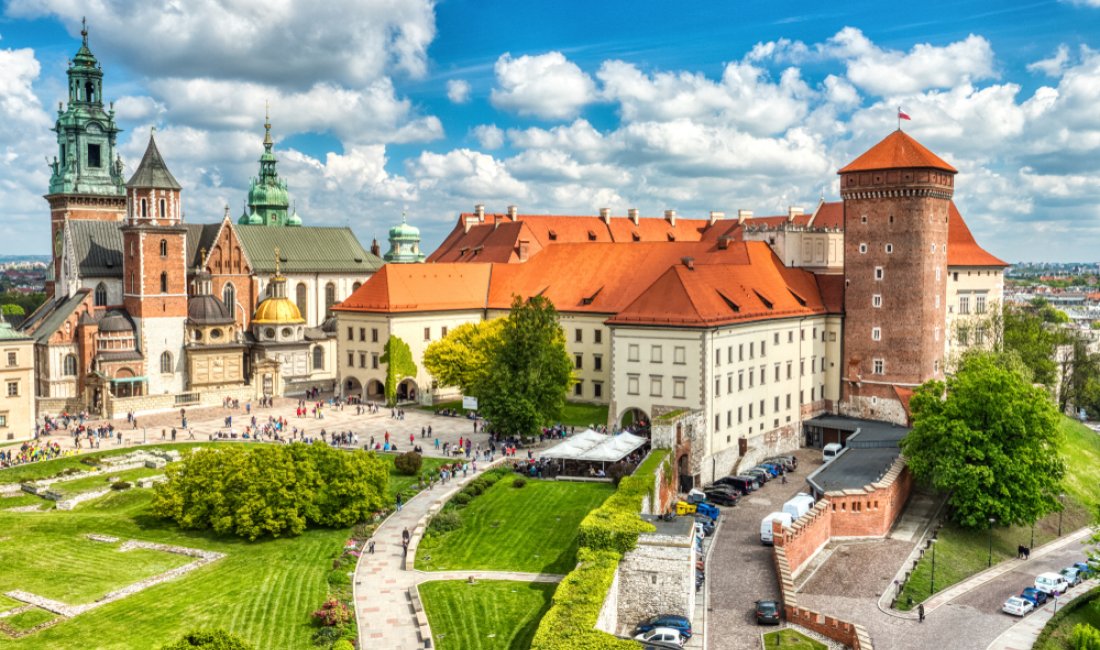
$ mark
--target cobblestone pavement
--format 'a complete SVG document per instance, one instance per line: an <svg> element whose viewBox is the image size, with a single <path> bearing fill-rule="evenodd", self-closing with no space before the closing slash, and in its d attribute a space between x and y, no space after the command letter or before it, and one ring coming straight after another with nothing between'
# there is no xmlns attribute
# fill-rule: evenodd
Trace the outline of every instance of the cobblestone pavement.
<svg viewBox="0 0 1100 650"><path fill-rule="evenodd" d="M799 462L798 470L788 476L788 484L783 485L776 478L731 508L722 508L723 524L716 534L708 565L709 599L707 616L706 647L710 650L759 650L761 628L756 625L753 610L754 601L762 599L779 599L780 595L772 558L772 547L762 545L759 537L760 523L765 516L782 508L783 503L796 493L807 489L804 478L822 464L820 450L805 449L796 452Z"/></svg>

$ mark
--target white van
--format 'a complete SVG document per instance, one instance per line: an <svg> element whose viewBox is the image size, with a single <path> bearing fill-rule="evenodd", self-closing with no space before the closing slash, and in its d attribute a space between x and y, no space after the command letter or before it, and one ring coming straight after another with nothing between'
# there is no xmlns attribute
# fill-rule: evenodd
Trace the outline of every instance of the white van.
<svg viewBox="0 0 1100 650"><path fill-rule="evenodd" d="M773 545L773 521L779 521L783 526L787 527L791 526L793 520L791 514L786 512L774 512L764 517L761 523L760 534L761 543L765 545Z"/></svg>
<svg viewBox="0 0 1100 650"><path fill-rule="evenodd" d="M839 443L829 443L823 447L823 460L826 464L836 457L840 453L843 448L843 445Z"/></svg>
<svg viewBox="0 0 1100 650"><path fill-rule="evenodd" d="M1033 585L1037 590L1054 595L1060 595L1069 589L1069 584L1065 577L1059 573L1049 572L1038 574Z"/></svg>
<svg viewBox="0 0 1100 650"><path fill-rule="evenodd" d="M782 511L791 515L792 520L796 520L804 514L814 507L814 497L806 493L799 493L784 504Z"/></svg>

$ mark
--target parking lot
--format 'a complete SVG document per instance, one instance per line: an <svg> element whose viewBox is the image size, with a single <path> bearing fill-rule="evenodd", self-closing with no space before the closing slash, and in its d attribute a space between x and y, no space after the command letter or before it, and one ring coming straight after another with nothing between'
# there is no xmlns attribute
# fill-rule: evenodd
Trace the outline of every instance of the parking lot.
<svg viewBox="0 0 1100 650"><path fill-rule="evenodd" d="M759 536L761 520L770 513L781 510L784 502L800 491L807 491L805 477L822 464L820 450L802 449L794 453L799 462L798 469L789 475L786 486L775 478L752 494L741 499L737 506L722 509L722 525L716 533L707 569L709 596L707 619L707 645L712 650L759 650L762 627L756 625L753 613L754 601L762 599L779 599L780 595L772 558L772 547L762 545Z"/></svg>

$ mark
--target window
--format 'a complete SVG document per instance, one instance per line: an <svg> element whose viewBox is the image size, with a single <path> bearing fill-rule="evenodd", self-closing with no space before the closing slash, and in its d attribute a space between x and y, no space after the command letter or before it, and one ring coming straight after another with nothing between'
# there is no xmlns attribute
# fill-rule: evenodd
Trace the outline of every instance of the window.
<svg viewBox="0 0 1100 650"><path fill-rule="evenodd" d="M640 352L639 351L639 344L629 344L628 349L628 361L635 362L639 361Z"/></svg>
<svg viewBox="0 0 1100 650"><path fill-rule="evenodd" d="M715 348L715 365L720 367L721 363L721 352L720 348Z"/></svg>
<svg viewBox="0 0 1100 650"><path fill-rule="evenodd" d="M716 377L714 381L714 393L715 397L720 397L721 393L721 379Z"/></svg>
<svg viewBox="0 0 1100 650"><path fill-rule="evenodd" d="M786 365L786 379L789 379L788 380L792 378L792 367L793 365L791 361L788 361Z"/></svg>
<svg viewBox="0 0 1100 650"><path fill-rule="evenodd" d="M662 397L662 377L658 376L650 376L650 395L654 397Z"/></svg>
<svg viewBox="0 0 1100 650"><path fill-rule="evenodd" d="M673 398L684 399L686 392L686 382L685 378L674 378L673 383Z"/></svg>
<svg viewBox="0 0 1100 650"><path fill-rule="evenodd" d="M762 365L759 367L760 383L763 386L766 382L766 367Z"/></svg>
<svg viewBox="0 0 1100 650"><path fill-rule="evenodd" d="M882 266L877 266L874 270L874 278L876 281L884 279L884 270Z"/></svg>
<svg viewBox="0 0 1100 650"><path fill-rule="evenodd" d="M876 375L884 375L884 360L880 358L873 359L872 373Z"/></svg>
<svg viewBox="0 0 1100 650"><path fill-rule="evenodd" d="M354 353L348 351L347 356L347 365L350 367L354 367Z"/></svg>
<svg viewBox="0 0 1100 650"><path fill-rule="evenodd" d="M734 391L733 384L733 377L732 373L727 375L727 393L731 393Z"/></svg>
<svg viewBox="0 0 1100 650"><path fill-rule="evenodd" d="M786 395L785 406L788 409L792 408L791 407L791 401L792 395L793 394L789 393Z"/></svg>
<svg viewBox="0 0 1100 650"><path fill-rule="evenodd" d="M377 343L379 339L378 338L378 329L376 328L372 328L371 331L371 342L373 343Z"/></svg>
<svg viewBox="0 0 1100 650"><path fill-rule="evenodd" d="M974 340L975 344L980 345L984 345L986 335L986 331L984 327L977 327L974 332Z"/></svg>
<svg viewBox="0 0 1100 650"><path fill-rule="evenodd" d="M959 296L959 314L966 315L970 314L969 305L969 296Z"/></svg>
<svg viewBox="0 0 1100 650"><path fill-rule="evenodd" d="M975 313L980 314L984 314L986 310L986 295L977 295L975 298Z"/></svg>
<svg viewBox="0 0 1100 650"><path fill-rule="evenodd" d="M938 309L940 306L940 297L938 294L934 296L934 307Z"/></svg>
<svg viewBox="0 0 1100 650"><path fill-rule="evenodd" d="M161 272L160 277L160 293L168 293L168 276L167 272Z"/></svg>
<svg viewBox="0 0 1100 650"><path fill-rule="evenodd" d="M780 364L776 363L774 366L774 381L778 382L779 380L780 382Z"/></svg>
<svg viewBox="0 0 1100 650"><path fill-rule="evenodd" d="M166 200L162 198L159 201L159 209L158 216L162 219L167 218Z"/></svg>
<svg viewBox="0 0 1100 650"><path fill-rule="evenodd" d="M577 369L583 369L583 356L581 353L577 353L574 355L575 367Z"/></svg>
<svg viewBox="0 0 1100 650"><path fill-rule="evenodd" d="M305 283L299 282L296 286L295 291L296 305L303 318L308 318L308 290Z"/></svg>
<svg viewBox="0 0 1100 650"><path fill-rule="evenodd" d="M602 371L602 355L598 354L594 355L593 367L595 371Z"/></svg>
<svg viewBox="0 0 1100 650"><path fill-rule="evenodd" d="M223 292L223 301L232 313L236 304L235 295L235 287L230 283L225 285Z"/></svg>
<svg viewBox="0 0 1100 650"><path fill-rule="evenodd" d="M882 308L882 296L879 294L874 294L872 297L872 306L875 308Z"/></svg>
<svg viewBox="0 0 1100 650"><path fill-rule="evenodd" d="M312 356L313 368L315 370L324 370L324 350L320 345L313 348Z"/></svg>
<svg viewBox="0 0 1100 650"><path fill-rule="evenodd" d="M860 254L864 254L868 251L868 247L866 243L860 243L858 249Z"/></svg>
<svg viewBox="0 0 1100 650"><path fill-rule="evenodd" d="M593 398L602 398L602 386L603 386L602 382L595 381L597 382L593 382Z"/></svg>
<svg viewBox="0 0 1100 650"><path fill-rule="evenodd" d="M366 329L362 327L360 327L358 331L359 333L359 341L364 342L366 341Z"/></svg>
<svg viewBox="0 0 1100 650"><path fill-rule="evenodd" d="M738 360L740 361L744 361L744 344L739 344L738 349Z"/></svg>
<svg viewBox="0 0 1100 650"><path fill-rule="evenodd" d="M868 219L866 214L862 215L861 216L861 222L862 224L866 224Z"/></svg>
<svg viewBox="0 0 1100 650"><path fill-rule="evenodd" d="M720 429L720 425L721 421L719 413L714 416L714 427L715 431L719 431Z"/></svg>
<svg viewBox="0 0 1100 650"><path fill-rule="evenodd" d="M888 242L885 246L885 252L888 254L892 254L893 250L893 245L889 243Z"/></svg>
<svg viewBox="0 0 1100 650"><path fill-rule="evenodd" d="M330 315L331 311L331 308L336 301L336 289L334 284L330 282L331 283L326 284L325 291L325 311L326 315Z"/></svg>
<svg viewBox="0 0 1100 650"><path fill-rule="evenodd" d="M101 148L101 144L88 144L88 166L94 168L98 168L102 166Z"/></svg>
<svg viewBox="0 0 1100 650"><path fill-rule="evenodd" d="M107 306L107 289L104 283L100 282L96 287L94 295L94 303L96 307Z"/></svg>
<svg viewBox="0 0 1100 650"><path fill-rule="evenodd" d="M727 347L727 361L732 364L734 362L733 357L733 349L732 345Z"/></svg>
<svg viewBox="0 0 1100 650"><path fill-rule="evenodd" d="M685 364L685 348L682 346L675 346L674 349L674 364L682 365Z"/></svg>
<svg viewBox="0 0 1100 650"><path fill-rule="evenodd" d="M446 337L448 332L448 327L446 326L442 326L441 329L441 337Z"/></svg>
<svg viewBox="0 0 1100 650"><path fill-rule="evenodd" d="M775 332L773 336L773 345L779 345L780 341L780 336L779 332Z"/></svg>
<svg viewBox="0 0 1100 650"><path fill-rule="evenodd" d="M934 341L939 341L940 337L940 328L935 326L934 331Z"/></svg>
<svg viewBox="0 0 1100 650"><path fill-rule="evenodd" d="M7 396L12 397L17 397L19 394L19 381L7 381Z"/></svg>
<svg viewBox="0 0 1100 650"><path fill-rule="evenodd" d="M762 357L766 356L766 341L761 340L761 355Z"/></svg>
<svg viewBox="0 0 1100 650"><path fill-rule="evenodd" d="M147 200L144 198L140 200L140 214L142 218L148 218L148 205Z"/></svg>
<svg viewBox="0 0 1100 650"><path fill-rule="evenodd" d="M349 341L353 341L354 339L354 331L353 327L349 326L347 328L347 340Z"/></svg>
<svg viewBox="0 0 1100 650"><path fill-rule="evenodd" d="M651 345L651 363L662 363L662 347L659 345Z"/></svg>
<svg viewBox="0 0 1100 650"><path fill-rule="evenodd" d="M166 351L160 355L160 372L163 374L168 374L173 371L172 356L170 352Z"/></svg>
<svg viewBox="0 0 1100 650"><path fill-rule="evenodd" d="M749 358L751 359L755 358L755 346L754 342L750 342L749 347Z"/></svg>
<svg viewBox="0 0 1100 650"><path fill-rule="evenodd" d="M583 396L583 380L578 380L576 384L574 384L574 396L578 397Z"/></svg>
<svg viewBox="0 0 1100 650"><path fill-rule="evenodd" d="M881 328L877 327L873 327L871 331L871 336L872 340L877 341L881 341Z"/></svg>
<svg viewBox="0 0 1100 650"><path fill-rule="evenodd" d="M583 343L583 330L579 328L575 328L575 343Z"/></svg>
<svg viewBox="0 0 1100 650"><path fill-rule="evenodd" d="M969 332L967 328L963 327L959 327L957 334L959 344L964 346L969 345Z"/></svg>
<svg viewBox="0 0 1100 650"><path fill-rule="evenodd" d="M371 353L371 369L379 369L379 353Z"/></svg>
<svg viewBox="0 0 1100 650"><path fill-rule="evenodd" d="M423 333L423 340L426 341L430 341L431 339L431 334L430 327L425 327Z"/></svg>
<svg viewBox="0 0 1100 650"><path fill-rule="evenodd" d="M17 352L7 352L7 366L12 367L17 365Z"/></svg>
<svg viewBox="0 0 1100 650"><path fill-rule="evenodd" d="M76 356L72 354L68 354L64 359L63 366L63 374L66 376L75 376L77 373L77 361Z"/></svg>
<svg viewBox="0 0 1100 650"><path fill-rule="evenodd" d="M941 268L937 267L935 270L935 280L938 282L941 278Z"/></svg>
<svg viewBox="0 0 1100 650"><path fill-rule="evenodd" d="M161 257L167 257L168 251L168 245L166 239L161 239L159 245L159 253Z"/></svg>
<svg viewBox="0 0 1100 650"><path fill-rule="evenodd" d="M773 412L778 412L780 408L780 398L779 396L775 396L773 402Z"/></svg>
<svg viewBox="0 0 1100 650"><path fill-rule="evenodd" d="M627 383L627 393L630 395L639 395L639 375L629 375Z"/></svg>
<svg viewBox="0 0 1100 650"><path fill-rule="evenodd" d="M751 420L753 417L753 412L754 407L752 403L751 402L748 406L748 418Z"/></svg>
<svg viewBox="0 0 1100 650"><path fill-rule="evenodd" d="M359 367L361 368L365 368L366 366L366 353L362 352L360 352L358 356L359 356Z"/></svg>
<svg viewBox="0 0 1100 650"><path fill-rule="evenodd" d="M743 407L738 407L737 412L737 419L739 425L743 422Z"/></svg>
<svg viewBox="0 0 1100 650"><path fill-rule="evenodd" d="M750 369L747 374L748 379L749 387L750 388L754 387L755 383L755 376L752 370Z"/></svg>
<svg viewBox="0 0 1100 650"><path fill-rule="evenodd" d="M598 329L593 331L594 337L594 343L598 344L602 343L602 330Z"/></svg>

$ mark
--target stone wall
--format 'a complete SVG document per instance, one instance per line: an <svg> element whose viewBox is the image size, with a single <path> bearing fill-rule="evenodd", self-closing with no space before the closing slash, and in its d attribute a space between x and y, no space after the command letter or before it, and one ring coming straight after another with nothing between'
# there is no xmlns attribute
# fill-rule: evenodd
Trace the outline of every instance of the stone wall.
<svg viewBox="0 0 1100 650"><path fill-rule="evenodd" d="M174 394L148 395L124 398L110 397L105 401L106 417L110 419L123 417L130 412L140 415L164 412L177 411L182 408L221 406L226 397L246 401L255 397L254 386L243 386L214 389L207 389L197 393L198 401L189 401L185 403L178 403Z"/></svg>
<svg viewBox="0 0 1100 650"><path fill-rule="evenodd" d="M639 538L637 547L623 556L616 574L617 594L617 621L622 633L628 632L641 620L659 614L675 614L693 618L695 610L695 594L694 571L696 556L690 535L677 537L654 534L642 534Z"/></svg>
<svg viewBox="0 0 1100 650"><path fill-rule="evenodd" d="M613 635L617 633L618 624L619 592L619 578L620 572L616 571L611 584L600 611L595 627L596 629Z"/></svg>
<svg viewBox="0 0 1100 650"><path fill-rule="evenodd" d="M793 522L789 529L777 525L778 533L773 538L774 547L783 549L792 575L796 575L803 566L822 549L832 536L832 521L834 513L827 499L820 499L811 510Z"/></svg>
<svg viewBox="0 0 1100 650"><path fill-rule="evenodd" d="M76 397L62 397L50 398L40 397L36 399L36 414L40 416L45 415L55 416L65 412L72 414L81 412L85 407L82 401Z"/></svg>

